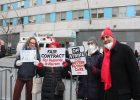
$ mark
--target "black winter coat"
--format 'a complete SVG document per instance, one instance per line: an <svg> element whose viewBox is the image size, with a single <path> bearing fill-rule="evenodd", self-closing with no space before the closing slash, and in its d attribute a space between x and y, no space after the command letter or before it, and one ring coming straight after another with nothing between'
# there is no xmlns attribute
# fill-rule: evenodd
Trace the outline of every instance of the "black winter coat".
<svg viewBox="0 0 140 100"><path fill-rule="evenodd" d="M138 68L138 64L137 63L133 52L129 46L122 44L118 42L117 42L114 48L111 50L110 67L111 76L112 86L109 90L105 92L105 95L106 99L104 100L131 100L132 97L133 99L134 100L140 100L140 72Z"/></svg>
<svg viewBox="0 0 140 100"><path fill-rule="evenodd" d="M78 93L78 98L87 98L93 100L99 100L100 91L101 87L101 80L100 75L101 77L100 73L101 74L100 68L101 69L102 58L103 58L102 54L98 51L95 52L95 53L90 56L87 56L86 59L86 66L85 66L87 70L88 74L89 75L85 75L79 76L79 80ZM96 69L96 73L93 73L92 70L94 66Z"/></svg>
<svg viewBox="0 0 140 100"><path fill-rule="evenodd" d="M56 95L55 94L55 88L58 81L62 81L62 77L63 67L53 67L55 68L49 67L44 67L43 71L45 75L43 82L42 88L41 99L42 100L63 100L63 95L60 96Z"/></svg>

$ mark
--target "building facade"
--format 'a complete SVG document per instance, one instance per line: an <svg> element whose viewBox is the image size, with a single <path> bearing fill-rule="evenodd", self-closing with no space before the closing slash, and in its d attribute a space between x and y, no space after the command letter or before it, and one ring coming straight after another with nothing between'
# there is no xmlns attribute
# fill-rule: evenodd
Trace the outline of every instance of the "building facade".
<svg viewBox="0 0 140 100"><path fill-rule="evenodd" d="M98 39L101 32L104 28L108 26L114 31L115 35L119 41L126 43L132 47L133 49L138 48L140 48L139 44L140 40L139 38L140 36L140 4L139 0L119 0L121 1L115 0L0 0L0 33L2 38L6 31L6 30L10 30L6 33L11 34L15 34L23 36L25 35L32 34L36 33L40 35L50 35L57 38L62 44L66 44L66 42L74 42L78 44L76 45L81 45L87 38L91 36L96 36ZM20 36L17 36L17 41L19 37Z"/></svg>

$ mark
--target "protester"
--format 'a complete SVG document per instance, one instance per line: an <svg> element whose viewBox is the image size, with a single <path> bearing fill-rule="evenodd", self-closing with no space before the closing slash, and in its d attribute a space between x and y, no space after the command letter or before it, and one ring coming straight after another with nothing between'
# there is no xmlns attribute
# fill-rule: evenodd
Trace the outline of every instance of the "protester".
<svg viewBox="0 0 140 100"><path fill-rule="evenodd" d="M88 40L88 49L86 57L86 62L85 67L87 71L88 74L87 75L83 75L79 76L79 82L77 95L79 99L86 100L100 100L100 96L101 84L101 80L100 75L101 77L101 70L100 72L102 60L103 56L102 55L99 51L99 50L96 38L94 37L90 37Z"/></svg>
<svg viewBox="0 0 140 100"><path fill-rule="evenodd" d="M37 54L37 60L36 60L33 62L22 62L21 58L20 60L20 56L21 55L17 56L15 63L15 66L18 70L17 78L14 90L13 96L13 100L20 100L22 90L24 85L26 84L26 100L32 100L32 95L31 90L32 92L32 86L33 78L36 72L37 66L39 63L40 58L39 55L39 48L37 42L37 41L34 37L30 37L25 44L23 48L23 50L36 50Z"/></svg>
<svg viewBox="0 0 140 100"><path fill-rule="evenodd" d="M55 91L57 84L59 81L62 81L62 75L64 66L56 67L46 66L41 70L45 70L41 72L44 72L44 78L42 88L41 96L41 100L63 100L63 94L59 95L56 94ZM51 43L50 43L48 47L51 48L60 48L60 44L57 42L53 42ZM67 66L66 64L65 66Z"/></svg>
<svg viewBox="0 0 140 100"><path fill-rule="evenodd" d="M132 100L133 97L133 100L140 100L140 73L138 67L138 65L136 61L135 56L131 48L127 45L121 43L116 40L113 34L111 29L107 27L101 34L101 39L104 45L104 56L101 71L101 79L103 83L104 81L104 89L105 91L104 98L105 96L104 100Z"/></svg>

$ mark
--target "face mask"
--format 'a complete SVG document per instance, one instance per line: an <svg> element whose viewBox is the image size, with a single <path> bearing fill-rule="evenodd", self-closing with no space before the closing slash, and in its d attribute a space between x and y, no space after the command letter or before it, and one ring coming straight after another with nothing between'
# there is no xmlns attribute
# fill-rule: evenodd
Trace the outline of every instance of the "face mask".
<svg viewBox="0 0 140 100"><path fill-rule="evenodd" d="M110 50L113 44L113 42L111 42L106 44L103 46Z"/></svg>
<svg viewBox="0 0 140 100"><path fill-rule="evenodd" d="M89 45L88 48L88 52L89 54L93 54L95 52L96 48L96 46L94 45Z"/></svg>

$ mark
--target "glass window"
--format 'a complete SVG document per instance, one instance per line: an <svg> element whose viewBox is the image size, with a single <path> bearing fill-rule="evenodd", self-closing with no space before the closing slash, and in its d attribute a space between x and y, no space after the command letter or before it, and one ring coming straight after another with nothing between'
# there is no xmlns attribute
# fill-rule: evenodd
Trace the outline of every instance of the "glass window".
<svg viewBox="0 0 140 100"><path fill-rule="evenodd" d="M136 8L136 16L140 16L140 5L139 5L137 6L136 6L135 10Z"/></svg>
<svg viewBox="0 0 140 100"><path fill-rule="evenodd" d="M76 20L78 19L78 11L73 11L73 19Z"/></svg>
<svg viewBox="0 0 140 100"><path fill-rule="evenodd" d="M41 21L42 23L46 22L46 15L44 14L45 15L41 15Z"/></svg>
<svg viewBox="0 0 140 100"><path fill-rule="evenodd" d="M23 24L23 17L19 17L18 19L17 17L17 25Z"/></svg>
<svg viewBox="0 0 140 100"><path fill-rule="evenodd" d="M80 10L79 13L79 19L83 19L84 18L83 14L83 10Z"/></svg>
<svg viewBox="0 0 140 100"><path fill-rule="evenodd" d="M24 1L19 1L18 4L18 8L24 8Z"/></svg>
<svg viewBox="0 0 140 100"><path fill-rule="evenodd" d="M46 22L50 22L50 14L45 14L46 16Z"/></svg>
<svg viewBox="0 0 140 100"><path fill-rule="evenodd" d="M127 11L127 7L119 7L119 17L126 17Z"/></svg>
<svg viewBox="0 0 140 100"><path fill-rule="evenodd" d="M56 21L61 21L61 14L62 13L58 12L56 14Z"/></svg>
<svg viewBox="0 0 140 100"><path fill-rule="evenodd" d="M0 5L0 12L3 11L3 5Z"/></svg>
<svg viewBox="0 0 140 100"><path fill-rule="evenodd" d="M98 11L98 18L103 18L104 16L103 8L99 8Z"/></svg>
<svg viewBox="0 0 140 100"><path fill-rule="evenodd" d="M2 19L0 19L0 26L2 26Z"/></svg>
<svg viewBox="0 0 140 100"><path fill-rule="evenodd" d="M112 7L112 17L118 17L119 15L119 8L118 7L114 7L113 9Z"/></svg>
<svg viewBox="0 0 140 100"><path fill-rule="evenodd" d="M83 10L78 10L80 11L74 11L73 14L73 19L75 20L79 19L83 19L84 17L83 16L83 12L84 14Z"/></svg>
<svg viewBox="0 0 140 100"><path fill-rule="evenodd" d="M97 18L97 9L92 9L91 12L91 18Z"/></svg>
<svg viewBox="0 0 140 100"><path fill-rule="evenodd" d="M66 20L66 12L61 12L61 20Z"/></svg>
<svg viewBox="0 0 140 100"><path fill-rule="evenodd" d="M36 19L35 16L29 16L29 23L36 23Z"/></svg>

